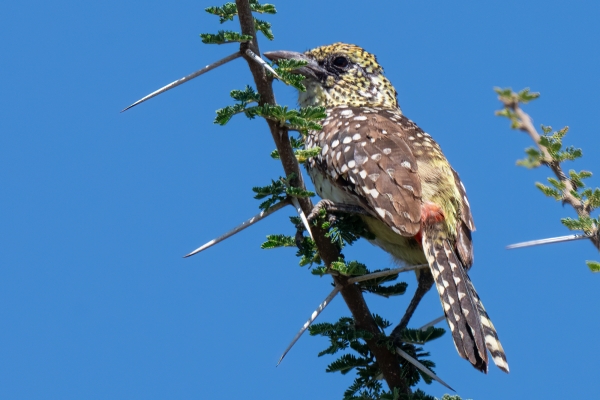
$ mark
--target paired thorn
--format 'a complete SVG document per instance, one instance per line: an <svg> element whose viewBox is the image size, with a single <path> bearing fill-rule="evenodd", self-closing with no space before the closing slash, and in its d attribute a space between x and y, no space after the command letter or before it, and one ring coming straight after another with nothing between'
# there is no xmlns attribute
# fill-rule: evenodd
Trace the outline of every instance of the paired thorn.
<svg viewBox="0 0 600 400"><path fill-rule="evenodd" d="M265 218L279 210L290 204L288 200L284 200L274 205L267 210L263 211L251 218L245 221L244 222L228 232L208 242L195 250L184 256L186 258L196 254L232 236L250 226Z"/></svg>
<svg viewBox="0 0 600 400"><path fill-rule="evenodd" d="M317 308L293 339L280 358L277 364L278 366L283 359L303 334L310 326L318 316L337 294L341 290L341 286L337 285L333 290ZM358 282L377 278L396 274L421 268L428 266L426 263L421 265L413 266L378 272L357 277L349 279L347 283L352 284Z"/></svg>
<svg viewBox="0 0 600 400"><path fill-rule="evenodd" d="M178 86L199 76L226 63L242 56L241 52L237 52L230 55L195 72L173 82L153 92L120 111L123 112L131 108L173 88Z"/></svg>
<svg viewBox="0 0 600 400"><path fill-rule="evenodd" d="M277 364L277 367L283 359L299 339L312 323L325 308L341 290L341 286L336 286L332 291L326 298L317 308L312 314L308 320L303 326L293 339L280 358Z"/></svg>
<svg viewBox="0 0 600 400"><path fill-rule="evenodd" d="M397 354L404 358L420 370L441 384L454 392L456 391L442 380L430 370L417 360L404 351L398 347L396 347Z"/></svg>
<svg viewBox="0 0 600 400"><path fill-rule="evenodd" d="M245 54L258 63L276 77L277 79L282 80L282 79L272 67L259 56L249 49L245 50Z"/></svg>
<svg viewBox="0 0 600 400"><path fill-rule="evenodd" d="M591 235L581 234L575 234L573 235L569 235L557 237L535 240L513 244L506 247L507 249L511 249L528 247L540 245L550 244L571 241L584 239L588 239L592 237Z"/></svg>

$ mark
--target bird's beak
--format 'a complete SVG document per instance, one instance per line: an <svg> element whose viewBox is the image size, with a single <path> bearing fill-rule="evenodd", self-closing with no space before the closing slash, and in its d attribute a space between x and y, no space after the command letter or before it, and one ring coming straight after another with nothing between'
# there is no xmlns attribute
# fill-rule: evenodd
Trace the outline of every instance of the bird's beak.
<svg viewBox="0 0 600 400"><path fill-rule="evenodd" d="M290 51L272 51L263 53L264 56L270 60L276 63L280 60L285 59L291 59L304 61L308 63L308 64L293 71L295 73L301 74L310 79L321 80L329 74L327 70L319 65L315 60L305 55L306 54Z"/></svg>

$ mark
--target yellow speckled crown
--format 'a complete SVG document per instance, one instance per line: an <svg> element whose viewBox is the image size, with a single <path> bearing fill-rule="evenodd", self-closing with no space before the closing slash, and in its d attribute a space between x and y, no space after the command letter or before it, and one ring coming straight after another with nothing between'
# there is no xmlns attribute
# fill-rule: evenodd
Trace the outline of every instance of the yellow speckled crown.
<svg viewBox="0 0 600 400"><path fill-rule="evenodd" d="M307 93L300 93L300 103L304 105L321 105L327 107L334 107L340 105L345 105L361 107L377 107L399 109L396 98L397 93L390 81L383 75L383 68L378 64L375 56L356 45L343 43L335 43L330 45L322 46L308 51L304 54L313 59L320 65L326 67L337 57L343 56L347 58L349 62L348 68L336 76L330 75L323 81L307 80Z"/></svg>

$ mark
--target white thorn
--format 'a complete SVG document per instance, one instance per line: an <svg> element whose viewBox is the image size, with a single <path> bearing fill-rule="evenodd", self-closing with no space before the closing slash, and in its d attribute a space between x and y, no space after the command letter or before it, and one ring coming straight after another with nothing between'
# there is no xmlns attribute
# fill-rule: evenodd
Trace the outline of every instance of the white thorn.
<svg viewBox="0 0 600 400"><path fill-rule="evenodd" d="M292 204L296 207L298 213L303 223L311 238L312 239L314 240L314 238L311 231L309 223L303 211L297 198L293 197L291 197Z"/></svg>
<svg viewBox="0 0 600 400"><path fill-rule="evenodd" d="M571 241L577 240L586 239L590 238L591 236L583 234L575 234L571 235L549 238L536 240L524 242L519 243L510 245L505 248L510 249L521 248L539 245L550 244Z"/></svg>
<svg viewBox="0 0 600 400"><path fill-rule="evenodd" d="M332 291L326 298L317 308L312 314L308 321L307 321L293 339L280 358L277 364L277 367L286 355L291 349L301 336L324 309L332 300L336 296L340 290L342 286L336 286Z"/></svg>
<svg viewBox="0 0 600 400"><path fill-rule="evenodd" d="M241 52L237 52L232 54L193 73L175 81L155 91L132 104L121 111L121 113L133 107L173 88L178 86L203 74L224 64L237 58L241 57Z"/></svg>
<svg viewBox="0 0 600 400"><path fill-rule="evenodd" d="M405 267L373 273L365 275L355 277L348 280L350 284L363 281L377 278L392 275L423 268L430 266L427 264L421 264L419 265Z"/></svg>
<svg viewBox="0 0 600 400"><path fill-rule="evenodd" d="M290 204L287 200L285 200L274 205L266 211L262 211L258 214L239 225L230 231L208 242L195 250L184 256L186 258L194 255L228 238L250 226L272 214Z"/></svg>
<svg viewBox="0 0 600 400"><path fill-rule="evenodd" d="M396 347L397 353L423 372L449 389L455 392L455 390L442 380L436 375L417 360L404 351L398 347Z"/></svg>
<svg viewBox="0 0 600 400"><path fill-rule="evenodd" d="M428 329L429 327L433 326L442 321L445 319L445 316L443 315L426 324L419 328L420 330L424 331Z"/></svg>
<svg viewBox="0 0 600 400"><path fill-rule="evenodd" d="M266 62L259 56L249 49L247 49L245 53L255 61L258 63L274 75L277 79L282 80L282 79L270 65Z"/></svg>

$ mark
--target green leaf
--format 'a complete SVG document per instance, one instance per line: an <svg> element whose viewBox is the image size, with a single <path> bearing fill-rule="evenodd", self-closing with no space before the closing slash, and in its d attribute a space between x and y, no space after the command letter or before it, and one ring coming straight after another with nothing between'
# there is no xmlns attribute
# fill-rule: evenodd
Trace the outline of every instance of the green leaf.
<svg viewBox="0 0 600 400"><path fill-rule="evenodd" d="M321 152L321 148L317 146L307 150L298 150L294 151L295 156L297 160L301 163L305 162L308 159L316 156Z"/></svg>
<svg viewBox="0 0 600 400"><path fill-rule="evenodd" d="M247 85L244 90L232 90L229 95L235 100L239 101L246 104L254 102L258 102L260 100L260 96L251 86Z"/></svg>
<svg viewBox="0 0 600 400"><path fill-rule="evenodd" d="M542 164L543 158L543 154L533 147L530 147L524 150L527 155L527 158L517 161L517 165L526 167L527 168L534 168L538 167Z"/></svg>
<svg viewBox="0 0 600 400"><path fill-rule="evenodd" d="M386 297L401 295L405 294L407 286L407 283L403 282L400 282L390 286L384 286L376 285L372 286L364 285L365 290L371 293L382 296L388 298Z"/></svg>
<svg viewBox="0 0 600 400"><path fill-rule="evenodd" d="M517 95L519 102L525 104L529 102L538 98L539 98L540 94L541 93L535 92L530 92L530 88L526 88L522 90L517 94Z"/></svg>
<svg viewBox="0 0 600 400"><path fill-rule="evenodd" d="M311 191L306 190L296 187L289 187L286 189L286 193L290 196L298 198L307 198L315 196L315 193Z"/></svg>
<svg viewBox="0 0 600 400"><path fill-rule="evenodd" d="M561 162L566 160L571 161L582 157L582 151L580 148L576 148L572 146L570 146L566 148L556 156L557 161Z"/></svg>
<svg viewBox="0 0 600 400"><path fill-rule="evenodd" d="M293 87L302 92L306 92L306 87L302 83L305 78L303 75L295 74L294 73L282 70L276 70L276 71L281 79L281 81Z"/></svg>
<svg viewBox="0 0 600 400"><path fill-rule="evenodd" d="M247 85L244 90L233 90L230 92L230 96L239 103L232 106L228 106L217 110L217 115L214 121L215 124L224 125L235 115L244 112L248 115L249 109L246 108L248 104L259 101L260 95L251 87Z"/></svg>
<svg viewBox="0 0 600 400"><path fill-rule="evenodd" d="M547 178L547 179L550 184L559 191L562 192L564 189L565 191L565 183L562 182L554 178L551 177Z"/></svg>
<svg viewBox="0 0 600 400"><path fill-rule="evenodd" d="M271 24L263 20L258 19L254 18L255 29L256 31L260 31L268 40L273 40L274 38L273 32L272 32L271 28Z"/></svg>
<svg viewBox="0 0 600 400"><path fill-rule="evenodd" d="M237 15L237 7L235 3L229 2L220 7L209 7L205 9L206 12L220 17L220 23L223 23L227 21L232 21L233 17Z"/></svg>
<svg viewBox="0 0 600 400"><path fill-rule="evenodd" d="M262 210L268 210L272 206L277 203L283 200L287 197L286 192L286 187L284 183L281 178L277 181L272 180L271 184L263 187L253 187L252 190L257 194L253 197L259 200L270 196L272 196L262 203L258 206Z"/></svg>
<svg viewBox="0 0 600 400"><path fill-rule="evenodd" d="M499 97L506 99L511 99L514 93L511 88L504 88L494 87L494 91L499 95Z"/></svg>
<svg viewBox="0 0 600 400"><path fill-rule="evenodd" d="M552 131L552 127L550 126L541 125L541 128L544 134L547 135L551 133Z"/></svg>
<svg viewBox="0 0 600 400"><path fill-rule="evenodd" d="M348 276L360 276L366 274L367 270L365 265L356 261L351 261L346 264L343 260L339 260L331 263L330 267L331 269L339 272L340 274Z"/></svg>
<svg viewBox="0 0 600 400"><path fill-rule="evenodd" d="M273 66L278 73L284 71L289 72L307 65L308 63L307 61L294 59L280 59Z"/></svg>
<svg viewBox="0 0 600 400"><path fill-rule="evenodd" d="M600 272L600 263L595 261L587 260L586 263L588 267L591 271L596 273L599 272Z"/></svg>
<svg viewBox="0 0 600 400"><path fill-rule="evenodd" d="M227 106L216 111L217 115L213 122L222 126L228 123L231 118L235 115L244 111L245 106L241 104L237 104L233 106Z"/></svg>
<svg viewBox="0 0 600 400"><path fill-rule="evenodd" d="M373 314L373 318L377 326L382 330L383 330L393 325L392 324L390 321L389 321L383 318L377 314Z"/></svg>
<svg viewBox="0 0 600 400"><path fill-rule="evenodd" d="M327 274L328 270L327 271L327 267L323 266L315 268L313 268L311 269L311 273L314 275L320 276L321 277Z"/></svg>
<svg viewBox="0 0 600 400"><path fill-rule="evenodd" d="M600 207L600 189L598 188L597 188L588 196L587 205L590 209L590 211Z"/></svg>
<svg viewBox="0 0 600 400"><path fill-rule="evenodd" d="M505 107L504 109L495 112L495 115L508 118L511 122L511 129L516 129L520 128L520 122L516 114L510 109Z"/></svg>
<svg viewBox="0 0 600 400"><path fill-rule="evenodd" d="M441 400L462 400L460 396L456 395L454 395L444 394Z"/></svg>
<svg viewBox="0 0 600 400"><path fill-rule="evenodd" d="M536 181L535 185L538 189L542 191L546 196L551 197L557 200L561 200L562 198L562 193L555 189L546 186Z"/></svg>
<svg viewBox="0 0 600 400"><path fill-rule="evenodd" d="M581 230L588 234L592 232L596 223L596 222L593 218L585 216L579 216L578 219L566 218L561 218L561 223L571 230Z"/></svg>
<svg viewBox="0 0 600 400"><path fill-rule="evenodd" d="M299 113L299 117L309 120L315 121L319 121L327 117L326 108L321 106L308 106L300 108Z"/></svg>
<svg viewBox="0 0 600 400"><path fill-rule="evenodd" d="M582 225L580 221L570 218L561 218L561 223L571 230L580 230L582 229Z"/></svg>
<svg viewBox="0 0 600 400"><path fill-rule="evenodd" d="M410 329L406 328L401 334L401 340L407 342L423 344L430 341L438 338L445 334L445 329L431 326L425 330L417 329Z"/></svg>
<svg viewBox="0 0 600 400"><path fill-rule="evenodd" d="M220 17L220 23L223 23L227 21L232 21L237 14L238 13L236 4L229 2L220 7L209 7L205 9L206 12ZM262 5L256 0L249 0L250 7L253 12L268 14L275 14L276 12L275 6L271 4L266 4Z"/></svg>
<svg viewBox="0 0 600 400"><path fill-rule="evenodd" d="M291 138L290 136L290 144L292 148L293 149L297 159L301 162L302 162L306 161L301 159L305 156L304 155L307 150L301 150L304 144L304 140L302 137L298 138L296 138L292 136ZM280 159L279 153L277 150L273 150L270 154L272 158L276 159Z"/></svg>
<svg viewBox="0 0 600 400"><path fill-rule="evenodd" d="M256 199L261 199L270 195L282 195L285 191L284 183L280 180L275 181L271 180L272 184L262 187L253 187L252 190L257 194L253 197Z"/></svg>
<svg viewBox="0 0 600 400"><path fill-rule="evenodd" d="M216 34L207 34L209 33L200 34L203 43L208 44L225 44L237 42L245 42L250 41L254 38L250 35L243 35L237 32L229 31L225 31L221 30Z"/></svg>
<svg viewBox="0 0 600 400"><path fill-rule="evenodd" d="M279 234L281 235L267 235L267 241L261 245L261 249L270 249L282 247L296 247L295 241L293 237Z"/></svg>
<svg viewBox="0 0 600 400"><path fill-rule="evenodd" d="M262 5L256 0L250 0L249 2L251 7L251 11L266 14L276 14L277 12L275 6L272 4L266 4Z"/></svg>
<svg viewBox="0 0 600 400"><path fill-rule="evenodd" d="M354 368L361 366L367 366L369 361L362 358L358 358L351 354L345 354L332 363L327 367L326 372L340 372L343 374L350 372Z"/></svg>

